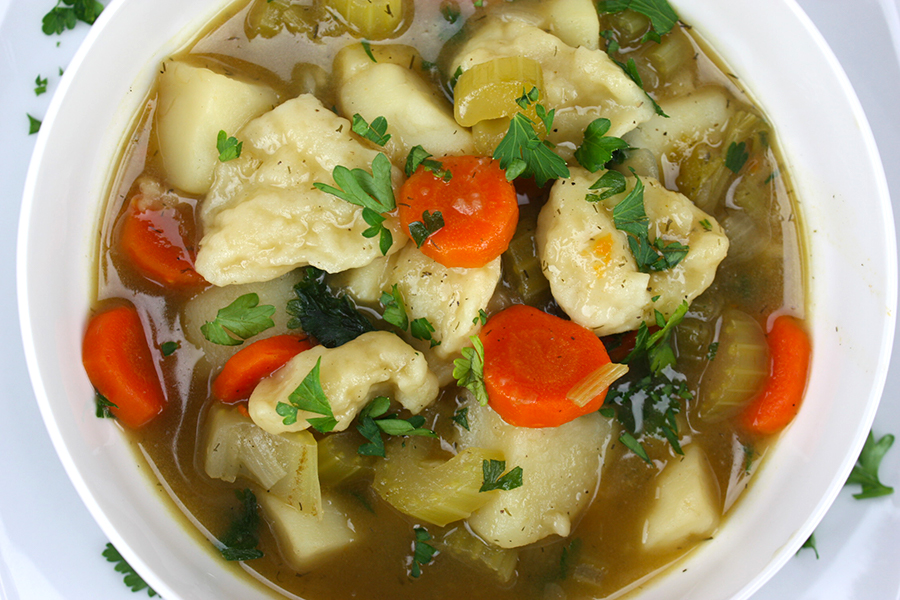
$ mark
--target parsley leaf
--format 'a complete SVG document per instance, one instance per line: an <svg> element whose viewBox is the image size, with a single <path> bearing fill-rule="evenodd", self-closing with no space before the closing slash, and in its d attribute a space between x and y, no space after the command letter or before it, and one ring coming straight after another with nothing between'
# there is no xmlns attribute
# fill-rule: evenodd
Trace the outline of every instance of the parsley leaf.
<svg viewBox="0 0 900 600"><path fill-rule="evenodd" d="M97 418L115 418L109 409L118 407L117 405L98 392L95 392L95 414Z"/></svg>
<svg viewBox="0 0 900 600"><path fill-rule="evenodd" d="M642 323L638 330L634 348L623 362L628 363L641 356L647 356L652 372L656 375L660 374L666 367L674 366L675 362L674 351L669 343L671 332L683 319L689 308L688 302L683 301L667 321L662 313L655 311L656 325L660 328L651 335L646 323Z"/></svg>
<svg viewBox="0 0 900 600"><path fill-rule="evenodd" d="M815 532L814 531L798 550L797 553L798 555L802 549L811 549L814 551L817 561L820 557L816 546Z"/></svg>
<svg viewBox="0 0 900 600"><path fill-rule="evenodd" d="M96 0L58 0L56 6L42 17L42 31L47 35L60 34L64 31L73 29L79 21L92 25L105 7Z"/></svg>
<svg viewBox="0 0 900 600"><path fill-rule="evenodd" d="M375 330L372 324L356 308L347 295L333 296L324 281L324 271L307 266L304 279L296 284L293 289L297 298L290 300L287 304L287 311L292 317L288 324L291 329L301 328L307 333L315 338L319 343L328 348L337 347L367 332Z"/></svg>
<svg viewBox="0 0 900 600"><path fill-rule="evenodd" d="M498 490L509 491L523 486L523 472L522 468L518 466L513 468L508 472L504 474L506 467L506 461L491 460L483 460L483 483L478 492L484 492Z"/></svg>
<svg viewBox="0 0 900 600"><path fill-rule="evenodd" d="M471 430L470 429L468 421L468 407L462 407L456 411L452 417L452 420L461 427L467 431Z"/></svg>
<svg viewBox="0 0 900 600"><path fill-rule="evenodd" d="M332 176L339 188L318 182L314 183L315 188L338 197L352 204L363 207L363 218L371 227L362 233L367 238L380 236L380 249L383 255L387 254L393 242L391 231L382 225L385 219L382 215L394 210L396 206L391 178L391 164L386 155L379 153L372 162L372 173L358 168L352 170L340 165L334 168Z"/></svg>
<svg viewBox="0 0 900 600"><path fill-rule="evenodd" d="M219 153L219 162L226 162L240 157L242 148L242 142L240 142L234 137L229 137L224 130L219 130L217 137L217 142L216 146Z"/></svg>
<svg viewBox="0 0 900 600"><path fill-rule="evenodd" d="M383 315L384 320L393 325L405 331L409 326L409 320L406 311L405 303L397 284L393 284L391 293L383 292L380 298L380 302L385 309Z"/></svg>
<svg viewBox="0 0 900 600"><path fill-rule="evenodd" d="M449 181L452 177L451 171L443 169L442 163L433 159L431 154L426 151L420 144L412 148L408 154L405 166L405 172L407 177L411 177L420 166L445 181Z"/></svg>
<svg viewBox="0 0 900 600"><path fill-rule="evenodd" d="M458 385L471 391L480 405L485 406L489 402L484 381L484 348L480 339L476 336L470 336L473 346L461 349L462 357L454 360L453 376L457 381Z"/></svg>
<svg viewBox="0 0 900 600"><path fill-rule="evenodd" d="M310 426L322 433L327 433L333 430L337 423L330 404L321 386L320 375L321 355L312 370L308 373L302 382L289 396L289 403L279 402L276 406L276 413L282 416L284 425L292 425L298 421L298 410L323 415L323 417L314 417L306 419Z"/></svg>
<svg viewBox="0 0 900 600"><path fill-rule="evenodd" d="M361 40L361 44L366 54L373 63L378 63L372 51L370 42L367 40Z"/></svg>
<svg viewBox="0 0 900 600"><path fill-rule="evenodd" d="M124 584L133 592L137 592L146 589L149 597L154 597L158 595L140 576L121 555L115 547L111 543L107 543L102 555L108 562L116 563L115 571L124 574Z"/></svg>
<svg viewBox="0 0 900 600"><path fill-rule="evenodd" d="M607 41L607 53L611 60L621 68L625 73L645 94L650 101L656 114L663 117L668 118L668 116L654 99L648 94L644 88L643 82L637 69L637 66L633 58L629 58L627 62L623 63L615 58L614 54L618 52L620 48L618 41L614 37L614 32L607 30L601 32L601 36Z"/></svg>
<svg viewBox="0 0 900 600"><path fill-rule="evenodd" d="M624 175L617 171L610 170L604 173L595 183L590 186L589 190L604 190L599 193L590 193L586 196L586 200L590 202L602 201L610 197L623 193L626 189L626 181Z"/></svg>
<svg viewBox="0 0 900 600"><path fill-rule="evenodd" d="M523 113L519 112L510 121L509 129L493 153L493 158L499 161L501 166L506 172L507 180L511 181L519 176L533 177L539 187L543 187L549 180L569 177L569 170L564 160L552 150L549 142L541 140L535 128L536 123ZM547 111L542 105L536 104L536 110L547 131L551 129L555 111ZM524 109L537 101L539 93L535 86L518 99L517 103Z"/></svg>
<svg viewBox="0 0 900 600"><path fill-rule="evenodd" d="M35 86L34 91L37 96L41 95L47 92L48 80L47 78L42 78L39 73L35 80Z"/></svg>
<svg viewBox="0 0 900 600"><path fill-rule="evenodd" d="M384 116L380 116L375 118L370 125L358 112L352 116L352 131L370 141L380 146L384 146L392 137L390 134L386 134L388 124Z"/></svg>
<svg viewBox="0 0 900 600"><path fill-rule="evenodd" d="M440 13L447 22L454 25L461 16L459 5L454 0L442 2L440 9Z"/></svg>
<svg viewBox="0 0 900 600"><path fill-rule="evenodd" d="M643 446L636 440L632 434L628 432L624 432L620 437L619 440L623 445L643 460L649 464L652 464L652 462Z"/></svg>
<svg viewBox="0 0 900 600"><path fill-rule="evenodd" d="M731 142L726 153L725 166L734 173L737 174L741 169L749 157L749 152L746 151L746 143L742 141L741 143Z"/></svg>
<svg viewBox="0 0 900 600"><path fill-rule="evenodd" d="M629 144L620 138L605 135L610 129L611 123L609 119L599 118L589 124L584 132L582 145L574 152L575 159L584 167L592 172L596 172L612 160L614 152L630 148Z"/></svg>
<svg viewBox="0 0 900 600"><path fill-rule="evenodd" d="M250 489L235 490L235 494L242 504L241 511L231 523L227 531L220 541L222 546L219 550L225 561L245 561L260 558L265 554L257 548L259 541L259 518L256 497Z"/></svg>
<svg viewBox="0 0 900 600"><path fill-rule="evenodd" d="M426 542L431 540L432 536L426 529L419 527L414 527L415 537L413 559L410 575L414 578L418 578L421 574L421 567L429 563L438 550Z"/></svg>
<svg viewBox="0 0 900 600"><path fill-rule="evenodd" d="M40 129L42 124L41 120L35 118L29 114L26 114L29 120L29 130L28 134L31 135L38 133Z"/></svg>
<svg viewBox="0 0 900 600"><path fill-rule="evenodd" d="M180 343L175 341L168 341L161 344L160 349L164 357L170 356L176 351L180 348Z"/></svg>
<svg viewBox="0 0 900 600"><path fill-rule="evenodd" d="M410 324L410 333L414 338L430 342L430 347L432 348L441 344L441 342L434 339L432 334L435 332L435 328L428 319L424 317L414 319Z"/></svg>
<svg viewBox="0 0 900 600"><path fill-rule="evenodd" d="M581 538L575 538L570 543L563 547L560 559L560 570L557 579L561 581L567 579L568 575L575 560L580 551L582 544Z"/></svg>
<svg viewBox="0 0 900 600"><path fill-rule="evenodd" d="M602 13L617 13L629 9L644 15L650 19L653 30L659 35L663 35L669 32L677 23L679 18L667 0L600 0L597 4L598 11Z"/></svg>
<svg viewBox="0 0 900 600"><path fill-rule="evenodd" d="M481 325L485 325L488 319L488 316L484 309L479 309L478 315L473 319L472 323L475 324L481 323Z"/></svg>
<svg viewBox="0 0 900 600"><path fill-rule="evenodd" d="M846 484L861 484L861 492L853 495L857 499L873 498L893 494L893 488L885 485L879 480L878 471L883 458L894 442L895 437L891 434L886 434L876 441L874 434L870 431L856 464L847 480Z"/></svg>
<svg viewBox="0 0 900 600"><path fill-rule="evenodd" d="M430 214L427 210L423 212L422 221L415 221L410 223L408 227L411 236L416 245L420 249L427 239L429 237L445 226L441 211L435 211Z"/></svg>
<svg viewBox="0 0 900 600"><path fill-rule="evenodd" d="M271 305L259 305L259 296L255 293L249 293L239 297L226 307L219 310L215 319L207 322L201 326L201 332L207 340L217 344L229 346L241 345L243 341L274 326L274 321L270 318L275 312L275 307Z"/></svg>
<svg viewBox="0 0 900 600"><path fill-rule="evenodd" d="M386 414L390 406L390 400L386 397L381 396L376 398L360 412L358 421L357 429L369 442L360 446L358 450L359 455L378 456L385 457L385 448L382 433L398 436L416 436L437 437L434 431L423 427L425 420L423 416L419 415L413 416L408 419L401 419L398 414Z"/></svg>

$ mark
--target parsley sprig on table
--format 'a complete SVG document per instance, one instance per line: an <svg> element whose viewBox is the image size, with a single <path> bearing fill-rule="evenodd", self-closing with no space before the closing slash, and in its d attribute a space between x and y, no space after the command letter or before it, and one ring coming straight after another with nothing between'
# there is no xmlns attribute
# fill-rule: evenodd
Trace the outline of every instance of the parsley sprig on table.
<svg viewBox="0 0 900 600"><path fill-rule="evenodd" d="M159 594L151 588L129 564L111 543L107 543L102 555L108 562L115 563L115 570L120 573L124 574L124 583L133 592L138 592L146 589L149 597L155 597Z"/></svg>
<svg viewBox="0 0 900 600"><path fill-rule="evenodd" d="M66 30L73 30L79 20L91 26L104 9L102 4L96 0L58 0L56 6L43 16L42 23L42 31L47 35L61 34Z"/></svg>
<svg viewBox="0 0 900 600"><path fill-rule="evenodd" d="M891 434L887 434L876 440L874 434L870 431L856 464L851 472L846 484L859 484L862 491L852 496L857 499L873 498L893 494L893 487L885 486L879 479L878 471L883 458L894 442L895 437Z"/></svg>

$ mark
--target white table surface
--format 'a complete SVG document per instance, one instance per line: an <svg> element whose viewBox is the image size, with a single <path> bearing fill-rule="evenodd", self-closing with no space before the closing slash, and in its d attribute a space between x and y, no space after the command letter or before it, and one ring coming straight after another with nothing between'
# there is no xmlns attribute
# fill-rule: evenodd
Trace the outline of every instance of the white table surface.
<svg viewBox="0 0 900 600"><path fill-rule="evenodd" d="M0 206L4 211L0 221L0 309L6 332L0 350L0 596L8 600L104 599L111 600L146 597L143 592L135 596L101 555L107 540L77 496L52 447L29 384L18 325L15 291L15 239L21 192L35 137L29 137L27 113L41 119L59 80L59 68L65 68L88 29L82 24L61 36L47 37L40 30L41 18L56 0L0 0ZM752 598L756 600L900 600L900 441L886 456L881 469L882 481L898 488L894 496L857 502L846 487L816 531L820 560L808 549L800 553ZM798 0L831 45L855 87L872 126L885 166L897 216L900 211L900 0ZM900 352L894 352L884 398L874 423L876 436L889 432L900 435ZM34 80L38 74L49 79L48 94L34 95ZM815 102L798 89L798 102Z"/></svg>

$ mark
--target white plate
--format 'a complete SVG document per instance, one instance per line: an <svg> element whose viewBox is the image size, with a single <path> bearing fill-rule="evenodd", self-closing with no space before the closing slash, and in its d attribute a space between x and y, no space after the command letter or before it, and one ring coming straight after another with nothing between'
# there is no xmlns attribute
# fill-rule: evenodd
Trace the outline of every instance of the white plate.
<svg viewBox="0 0 900 600"><path fill-rule="evenodd" d="M45 431L29 385L18 331L10 331L0 351L3 378L2 413L0 420L0 511L0 597L10 600L103 599L136 598L100 554L107 542L69 483ZM806 549L754 596L754 600L797 599L885 600L900 598L900 445L900 441L881 467L882 480L899 488L896 496L857 502L846 488L816 532L820 559ZM0 314L17 323L14 287L15 228L26 167L35 138L27 136L27 112L40 119L59 80L59 69L65 67L87 30L86 25L49 39L40 32L40 20L53 2L0 0L0 202L8 212L0 225ZM875 133L895 199L895 214L900 215L900 173L891 167L900 163L900 111L896 111L896 98L900 97L900 24L898 0L857 0L851 13L847 3L830 0L799 0L835 50L857 91ZM900 403L892 395L900 383L900 352L895 352L882 404L874 425L876 434L900 433ZM33 94L37 75L50 79L48 93L39 97ZM798 90L798 102L815 102Z"/></svg>

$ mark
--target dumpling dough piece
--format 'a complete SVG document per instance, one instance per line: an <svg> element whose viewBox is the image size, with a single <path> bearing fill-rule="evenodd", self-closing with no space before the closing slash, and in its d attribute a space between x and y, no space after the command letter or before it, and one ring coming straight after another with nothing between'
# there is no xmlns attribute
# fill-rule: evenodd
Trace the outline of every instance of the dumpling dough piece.
<svg viewBox="0 0 900 600"><path fill-rule="evenodd" d="M220 129L232 136L250 120L273 108L277 102L276 93L262 84L243 82L207 69L176 61L163 62L163 71L159 78L158 108L156 113L160 152L168 181L177 188L193 194L205 194L212 184L215 166L218 161L217 138Z"/></svg>
<svg viewBox="0 0 900 600"><path fill-rule="evenodd" d="M419 75L408 66L389 62L374 62L355 45L342 50L334 61L342 66L334 70L338 77L336 85L338 111L349 118L358 113L369 123L381 115L388 123L387 133L392 136L385 146L385 151L395 164L403 165L411 148L419 144L434 156L473 154L474 144L470 131L455 122L452 105Z"/></svg>
<svg viewBox="0 0 900 600"><path fill-rule="evenodd" d="M599 16L593 0L519 0L511 3L507 2L494 5L489 8L498 7L492 14L498 14L507 20L516 19L531 23L556 36L566 44L573 47L583 46L588 49L595 50L599 48L600 34Z"/></svg>
<svg viewBox="0 0 900 600"><path fill-rule="evenodd" d="M612 422L595 412L554 428L534 428L518 427L508 424L490 407L470 403L468 413L469 431L460 430L459 448L475 447L503 452L508 470L520 465L523 471L523 485L517 489L499 492L469 517L468 523L472 530L486 541L503 548L514 548L535 542L551 535L567 536L593 498L599 484L605 453L614 433Z"/></svg>
<svg viewBox="0 0 900 600"><path fill-rule="evenodd" d="M585 47L574 48L564 43L557 37L532 24L517 20L507 20L489 16L463 45L451 63L450 72L456 72L458 67L465 71L478 64L502 57L522 56L534 60L541 64L545 89L539 102L556 110L552 131L547 138L556 145L558 153L568 160L583 140L583 131L593 120L603 117L611 121L609 136L621 136L655 114L647 95L601 50L592 50Z"/></svg>
<svg viewBox="0 0 900 600"><path fill-rule="evenodd" d="M209 282L219 286L264 281L275 278L299 266L313 265L328 272L336 272L365 265L381 254L378 237L366 238L361 234L370 227L363 219L362 208L314 187L315 181L335 186L332 173L337 165L371 171L373 159L379 154L352 136L350 123L327 109L314 96L304 95L286 102L250 123L238 134L243 146L240 158L217 164L215 183L201 205L200 215L204 234L201 240L195 267ZM389 252L398 250L408 239L401 231L398 218L388 215L383 224L392 232L394 243ZM402 182L402 172L392 167L392 182L395 188Z"/></svg>
<svg viewBox="0 0 900 600"><path fill-rule="evenodd" d="M477 335L481 328L479 309L486 309L501 276L501 262L499 257L481 268L448 268L427 257L412 244L408 244L403 250L387 258L377 260L365 267L348 272L335 279L335 283L342 286L357 300L373 305L378 302L383 291L389 292L396 283L405 303L409 319L426 318L436 328L433 337L441 344L430 350L437 359L446 360L457 355L463 347L471 345L470 336ZM430 346L429 342L409 339L424 350Z"/></svg>
<svg viewBox="0 0 900 600"><path fill-rule="evenodd" d="M681 194L667 190L653 178L643 178L645 211L650 222L649 235L651 242L660 236L668 242L676 241L689 246L689 253L679 264L669 270L646 273L640 272L628 246L626 233L615 229L612 210L635 186L635 177L626 178L627 191L600 202L589 202L585 199L590 187L603 173L592 174L584 169L571 168L571 178L557 181L552 188L549 200L539 215L536 233L536 243L543 270L549 281L555 299L572 320L602 336L636 329L644 321L655 323L655 309L669 317L685 299L689 303L712 283L718 265L725 257L729 243L720 225Z"/></svg>
<svg viewBox="0 0 900 600"><path fill-rule="evenodd" d="M651 510L643 528L642 541L644 550L650 552L666 551L690 539L700 539L710 536L718 525L721 513L718 487L711 467L702 449L694 445L685 447L684 456L670 461L658 478L656 494Z"/></svg>
<svg viewBox="0 0 900 600"><path fill-rule="evenodd" d="M263 429L272 434L304 430L310 426L307 420L321 415L300 410L295 424L285 425L281 416L277 412L277 405L282 402L289 404L289 396L302 382L321 358L320 381L323 392L328 399L337 422L334 431L344 431L361 409L377 396L389 396L415 415L436 399L439 390L436 376L429 369L425 357L393 333L382 331L366 333L347 343L332 349L316 346L297 355L282 368L258 384L251 395L248 408L251 419Z"/></svg>

